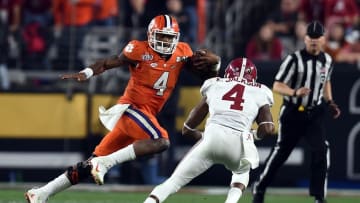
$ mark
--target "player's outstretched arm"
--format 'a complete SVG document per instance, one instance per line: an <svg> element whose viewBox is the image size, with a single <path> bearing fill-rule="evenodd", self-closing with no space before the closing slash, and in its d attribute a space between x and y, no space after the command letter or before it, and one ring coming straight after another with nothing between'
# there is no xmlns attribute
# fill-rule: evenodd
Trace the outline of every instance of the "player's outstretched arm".
<svg viewBox="0 0 360 203"><path fill-rule="evenodd" d="M201 139L202 135L202 133L200 130L196 129L195 129L205 118L208 113L209 109L208 105L206 102L206 97L203 97L199 104L192 109L188 117L184 123L184 125L182 129L182 134L185 136L195 138L193 139L197 140Z"/></svg>
<svg viewBox="0 0 360 203"><path fill-rule="evenodd" d="M258 128L255 137L257 139L261 139L268 135L270 135L274 134L274 125L272 115L270 110L270 106L267 104L263 106L259 109L258 117L257 115L256 121L258 125Z"/></svg>
<svg viewBox="0 0 360 203"><path fill-rule="evenodd" d="M133 61L132 61L126 57L126 56L121 53L119 56L115 55L108 58L98 60L94 63L90 65L86 68L77 73L73 73L61 75L60 78L63 79L75 79L79 81L84 81L95 75L98 75L109 69L110 69L124 65L134 65L137 63Z"/></svg>

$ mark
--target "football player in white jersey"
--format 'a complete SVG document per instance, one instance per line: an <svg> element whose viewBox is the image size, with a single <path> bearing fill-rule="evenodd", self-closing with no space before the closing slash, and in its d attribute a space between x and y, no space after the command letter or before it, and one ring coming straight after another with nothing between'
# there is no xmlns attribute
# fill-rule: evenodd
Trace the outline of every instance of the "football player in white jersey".
<svg viewBox="0 0 360 203"><path fill-rule="evenodd" d="M264 85L256 82L257 72L255 65L246 58L237 58L230 62L225 71L224 78L212 78L205 81L200 90L202 95L202 99L198 105L193 108L184 124L182 131L183 135L193 137L199 140L182 160L177 167L169 179L156 187L145 201L145 203L161 203L171 194L176 192L194 178L201 174L215 164L222 164L228 169L232 171L231 187L228 193L225 203L236 203L239 199L247 186L249 181L249 171L259 165L259 159L257 150L254 144L254 139L260 139L267 135L273 134L274 130L273 120L270 109L273 103L273 96L271 90ZM205 118L209 114L204 132L195 129ZM258 125L257 131L253 134L251 128L254 121L256 121Z"/></svg>

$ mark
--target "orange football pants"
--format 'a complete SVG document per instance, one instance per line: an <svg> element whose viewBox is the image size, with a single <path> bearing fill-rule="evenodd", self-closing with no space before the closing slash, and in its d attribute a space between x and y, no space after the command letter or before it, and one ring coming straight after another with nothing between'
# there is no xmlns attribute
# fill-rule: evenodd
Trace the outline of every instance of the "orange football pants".
<svg viewBox="0 0 360 203"><path fill-rule="evenodd" d="M115 126L112 131L105 135L105 136L97 146L94 151L95 156L102 156L110 154L131 144L138 140L150 139L167 138L168 140L168 134L166 130L161 127L155 116L148 114L144 113L141 111L130 106L124 113L119 120Z"/></svg>

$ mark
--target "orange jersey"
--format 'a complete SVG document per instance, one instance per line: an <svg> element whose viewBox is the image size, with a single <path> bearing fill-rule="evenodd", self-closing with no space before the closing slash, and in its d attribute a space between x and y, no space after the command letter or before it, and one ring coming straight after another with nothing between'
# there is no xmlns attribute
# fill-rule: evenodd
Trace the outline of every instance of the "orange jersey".
<svg viewBox="0 0 360 203"><path fill-rule="evenodd" d="M119 98L118 103L126 104L130 104L139 109L154 115L158 113L168 99L173 89L174 89L182 68L184 67L186 58L192 56L193 53L190 47L187 43L179 42L175 51L168 60L164 59L149 46L147 41L141 41L133 40L127 44L123 50L123 54L130 59L137 62L137 67L130 66L131 77L130 78L124 94Z"/></svg>

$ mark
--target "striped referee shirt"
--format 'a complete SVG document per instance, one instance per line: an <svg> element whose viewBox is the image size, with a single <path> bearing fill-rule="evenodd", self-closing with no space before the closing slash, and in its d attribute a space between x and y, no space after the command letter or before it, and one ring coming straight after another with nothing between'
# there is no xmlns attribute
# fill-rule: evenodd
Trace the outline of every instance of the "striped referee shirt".
<svg viewBox="0 0 360 203"><path fill-rule="evenodd" d="M304 48L291 54L287 56L281 65L278 72L275 77L275 81L278 81L287 84L291 88L296 89L302 87L306 87L311 89L310 94L304 97L296 97L284 96L284 101L295 105L307 107L311 107L316 106L321 104L323 96L324 83L330 80L333 68L333 63L332 59L328 53L322 52L316 56L309 54Z"/></svg>

